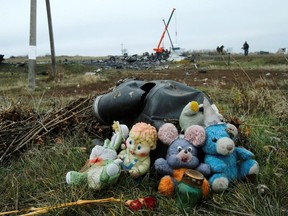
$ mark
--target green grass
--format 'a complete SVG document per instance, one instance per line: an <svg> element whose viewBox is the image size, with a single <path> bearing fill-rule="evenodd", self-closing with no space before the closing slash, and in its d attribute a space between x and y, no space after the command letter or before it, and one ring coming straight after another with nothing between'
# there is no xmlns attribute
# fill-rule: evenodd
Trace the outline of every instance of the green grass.
<svg viewBox="0 0 288 216"><path fill-rule="evenodd" d="M14 161L10 164L0 169L1 182L0 189L2 196L0 203L1 210L2 212L14 209L25 209L29 207L35 207L52 206L57 204L81 200L101 199L111 197L119 198L125 200L132 199L136 199L140 197L155 196L158 202L157 208L149 213L146 209L137 213L140 215L154 214L161 215L168 214L172 215L177 214L185 214L182 210L175 207L175 196L169 197L164 197L156 193L157 181L151 176L146 176L140 185L135 182L123 174L117 185L102 191L94 191L84 186L75 187L69 186L65 183L65 175L68 170L79 170L83 165L89 154L89 149L92 148L90 140L79 142L79 137L74 137L64 138L64 142L60 144L49 143L44 146L36 146ZM288 161L287 143L280 142L272 143L266 143L271 137L271 133L264 133L268 129L261 127L254 127L251 132L251 143L250 148L254 153L261 167L260 172L254 184L244 183L237 183L233 185L223 194L213 194L209 199L202 203L197 207L193 208L186 212L187 214L208 215L217 215L221 214L228 215L283 215L287 214L287 207L288 200L287 196L288 190L286 186L287 178L286 174ZM101 204L74 206L56 210L49 213L53 215L124 215L131 214L131 211L119 203L107 203ZM264 147L273 144L276 150ZM82 151L79 147L86 147L87 151ZM258 121L259 126L267 122ZM255 122L259 118L253 117L256 119L250 121ZM277 136L281 136L280 132Z"/></svg>
<svg viewBox="0 0 288 216"><path fill-rule="evenodd" d="M245 137L245 142L239 143L253 152L260 166L260 172L253 183L236 182L230 186L228 190L220 194L212 194L198 206L185 211L175 206L175 195L168 198L157 193L157 188L159 177L153 170L138 184L123 172L117 184L101 191L94 191L85 186L70 186L65 183L65 174L71 170L80 170L87 159L93 146L90 138L75 134L69 137L60 137L63 141L57 144L50 141L41 145L31 144L26 152L13 157L0 167L0 212L25 209L32 207L39 207L50 206L82 200L90 200L114 197L122 200L135 199L142 197L153 196L157 198L157 208L150 211L144 209L134 214L139 215L257 215L272 216L276 215L283 216L288 214L288 177L287 173L288 167L288 132L287 101L286 92L280 91L272 84L260 86L239 85L231 90L225 89L220 89L216 87L203 89L226 115L235 118L239 118L242 122L240 127ZM16 95L20 90L12 90L25 86L27 71L22 68L8 68L0 70L1 78L1 86L2 96L1 106L12 107L18 104L21 99ZM122 202L110 202L101 204L77 205L53 210L46 215L129 215L134 213L124 206ZM47 86L60 85L74 85L79 81L79 77L75 79L73 75L86 69L81 66L70 66L64 68L67 76L71 76L70 83L56 84L45 82L46 77L40 77L40 85L37 93L29 96L29 92L21 93L30 97L30 105L41 113L56 103L62 103L65 98L48 98L42 97L44 90ZM248 57L252 59L244 67L255 67L274 66L280 62L274 57L269 58L265 56L261 59ZM244 65L244 60L239 57L237 61ZM22 83L17 83L19 76ZM285 103L278 104L280 99ZM107 76L102 79L109 79L109 74ZM18 79L14 78L16 72Z"/></svg>
<svg viewBox="0 0 288 216"><path fill-rule="evenodd" d="M279 55L275 54L263 55L251 54L247 56L245 56L237 54L232 54L231 53L229 65L228 63L229 59L228 55L201 55L201 54L197 57L196 58L196 62L200 68L213 69L227 69L227 65L231 69L239 68L239 64L242 68L247 69L262 69L264 70L275 69L283 71L287 71L288 66L288 62L287 55Z"/></svg>

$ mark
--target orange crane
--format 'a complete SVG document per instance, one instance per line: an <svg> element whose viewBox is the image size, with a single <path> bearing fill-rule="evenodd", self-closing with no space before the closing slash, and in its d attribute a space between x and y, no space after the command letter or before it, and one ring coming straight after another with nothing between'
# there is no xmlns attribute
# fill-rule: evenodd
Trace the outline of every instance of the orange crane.
<svg viewBox="0 0 288 216"><path fill-rule="evenodd" d="M175 10L176 10L174 7L169 18L167 24L165 24L165 28L162 34L159 42L157 48L152 49L157 52L155 53L157 54L158 52L158 54L163 52L164 51L164 47L160 47L166 32L168 29L169 24Z"/></svg>

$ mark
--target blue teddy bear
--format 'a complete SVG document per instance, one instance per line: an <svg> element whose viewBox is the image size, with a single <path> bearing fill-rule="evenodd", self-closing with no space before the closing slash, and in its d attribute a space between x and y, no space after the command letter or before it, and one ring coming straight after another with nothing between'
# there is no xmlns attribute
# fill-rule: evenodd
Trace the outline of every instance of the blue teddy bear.
<svg viewBox="0 0 288 216"><path fill-rule="evenodd" d="M214 192L221 192L227 189L229 185L229 182L236 180L244 180L250 176L258 174L259 170L259 166L257 162L253 158L254 154L246 149L241 147L236 147L233 139L237 136L238 132L237 128L231 124L222 123L218 124L211 125L205 128L206 134L206 139L205 143L202 148L205 153L204 162L210 165L212 174L209 180L210 186Z"/></svg>

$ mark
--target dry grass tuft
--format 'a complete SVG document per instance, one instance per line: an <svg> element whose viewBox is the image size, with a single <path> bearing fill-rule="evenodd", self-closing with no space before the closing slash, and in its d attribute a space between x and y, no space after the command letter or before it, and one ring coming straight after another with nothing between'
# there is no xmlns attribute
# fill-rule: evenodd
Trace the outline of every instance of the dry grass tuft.
<svg viewBox="0 0 288 216"><path fill-rule="evenodd" d="M272 81L268 81L268 80L264 78L259 78L254 84L254 86L242 84L240 84L232 89L232 97L233 105L232 109L237 113L246 114L255 114L259 113L264 114L270 114L284 122L288 122L288 105L287 96L284 90L280 89L280 86Z"/></svg>

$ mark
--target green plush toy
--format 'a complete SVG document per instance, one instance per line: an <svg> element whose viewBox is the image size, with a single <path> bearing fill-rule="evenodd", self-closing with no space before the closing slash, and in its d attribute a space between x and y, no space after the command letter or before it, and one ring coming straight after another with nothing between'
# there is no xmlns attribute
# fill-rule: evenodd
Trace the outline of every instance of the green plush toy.
<svg viewBox="0 0 288 216"><path fill-rule="evenodd" d="M92 150L88 162L84 171L83 172L69 171L66 175L66 183L74 185L87 184L91 188L99 190L103 188L116 183L120 175L121 169L122 160L117 158L117 151L123 140L125 140L128 136L129 131L126 125L119 125L119 122L114 122L113 127L115 131L110 142L109 138L105 140L103 146L97 144Z"/></svg>
<svg viewBox="0 0 288 216"><path fill-rule="evenodd" d="M199 125L205 127L206 127L210 125L215 123L213 122L219 122L223 117L219 112L219 111L215 104L211 104L205 96L202 103L204 104L200 104L196 101L192 101L187 104L183 109L180 115L179 120L179 124L182 130L185 132L187 128L193 125Z"/></svg>

